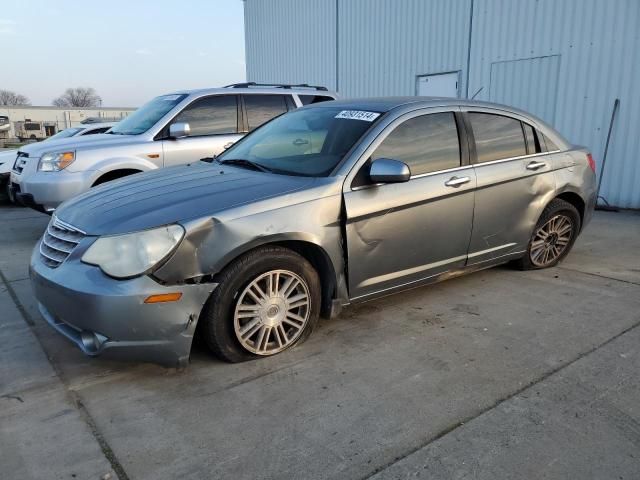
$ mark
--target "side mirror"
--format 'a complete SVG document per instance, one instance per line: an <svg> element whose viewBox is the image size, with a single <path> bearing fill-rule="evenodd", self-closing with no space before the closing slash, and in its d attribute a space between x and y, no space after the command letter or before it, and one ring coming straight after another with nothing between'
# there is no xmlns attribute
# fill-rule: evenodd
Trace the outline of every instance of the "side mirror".
<svg viewBox="0 0 640 480"><path fill-rule="evenodd" d="M398 160L385 158L381 158L373 161L370 167L369 174L370 180L374 183L398 183L407 182L411 176L410 168L405 163Z"/></svg>
<svg viewBox="0 0 640 480"><path fill-rule="evenodd" d="M190 127L189 123L185 122L178 122L170 125L169 130L169 138L176 139L188 137L190 134Z"/></svg>

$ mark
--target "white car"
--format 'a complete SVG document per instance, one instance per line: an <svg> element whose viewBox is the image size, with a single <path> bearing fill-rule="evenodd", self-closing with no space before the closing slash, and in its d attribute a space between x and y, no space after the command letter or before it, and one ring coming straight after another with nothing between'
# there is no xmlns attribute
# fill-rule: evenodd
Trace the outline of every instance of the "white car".
<svg viewBox="0 0 640 480"><path fill-rule="evenodd" d="M105 133L111 129L117 122L104 122L100 123L82 124L78 126L65 129L42 141L45 142L53 142L71 137L75 137ZM12 202L14 201L7 187L11 170L16 159L18 149L12 149L10 150L0 151L0 199L6 192ZM31 145L21 146L21 150L27 152L32 148ZM41 142L32 144L37 145Z"/></svg>

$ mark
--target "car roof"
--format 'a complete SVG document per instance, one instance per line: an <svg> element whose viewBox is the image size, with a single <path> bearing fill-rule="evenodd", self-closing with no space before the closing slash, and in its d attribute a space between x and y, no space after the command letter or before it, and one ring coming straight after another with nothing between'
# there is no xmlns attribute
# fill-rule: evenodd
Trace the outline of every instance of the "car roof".
<svg viewBox="0 0 640 480"><path fill-rule="evenodd" d="M493 108L515 113L529 117L533 115L513 107L494 103L447 97L405 96L397 96L395 97L377 97L346 99L340 99L332 101L318 103L306 106L305 108L316 107L338 107L348 109L370 110L383 113L390 111L399 107L409 106L414 106L417 108L440 107L456 107L456 106Z"/></svg>
<svg viewBox="0 0 640 480"><path fill-rule="evenodd" d="M293 87L288 88L278 87L249 87L245 88L231 87L224 87L188 90L180 90L168 93L167 95L173 95L182 94L202 96L207 95L237 93L250 94L295 94L316 95L337 97L338 96L335 92L327 90L321 90L314 88Z"/></svg>

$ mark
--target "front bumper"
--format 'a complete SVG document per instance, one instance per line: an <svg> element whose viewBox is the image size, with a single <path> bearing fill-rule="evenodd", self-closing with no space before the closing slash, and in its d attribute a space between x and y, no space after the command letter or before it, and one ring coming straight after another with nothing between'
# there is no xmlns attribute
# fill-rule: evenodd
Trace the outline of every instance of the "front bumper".
<svg viewBox="0 0 640 480"><path fill-rule="evenodd" d="M30 269L31 283L43 317L53 328L73 342L87 355L94 356L103 354L112 358L155 362L170 367L182 367L188 363L192 340L198 319L203 306L216 284L163 286L147 276L126 280L115 280L102 273L100 269L80 262L81 253L74 252L58 268L50 268L40 261L39 243L31 256ZM144 300L151 294L182 292L182 298L178 302L145 304ZM83 250L79 244L76 250Z"/></svg>
<svg viewBox="0 0 640 480"><path fill-rule="evenodd" d="M91 187L95 171L71 172L64 170L59 172L33 172L20 174L11 173L11 186L17 202L40 211L51 212L63 202L86 191Z"/></svg>

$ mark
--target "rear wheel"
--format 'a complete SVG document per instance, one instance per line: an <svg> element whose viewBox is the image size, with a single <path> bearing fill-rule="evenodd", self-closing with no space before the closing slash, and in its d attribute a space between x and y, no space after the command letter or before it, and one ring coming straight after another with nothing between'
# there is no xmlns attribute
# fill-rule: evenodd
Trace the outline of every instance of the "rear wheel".
<svg viewBox="0 0 640 480"><path fill-rule="evenodd" d="M575 241L580 228L580 216L577 210L572 204L560 199L554 199L544 210L537 223L528 245L527 251L524 257L518 261L518 266L525 270L547 268L555 265L563 259L569 252Z"/></svg>
<svg viewBox="0 0 640 480"><path fill-rule="evenodd" d="M229 362L237 362L277 354L306 339L317 323L319 317L321 288L318 274L306 259L293 251L280 247L275 246L259 248L236 260L219 275L219 283L204 307L200 320L200 328L204 341L217 356Z"/></svg>

